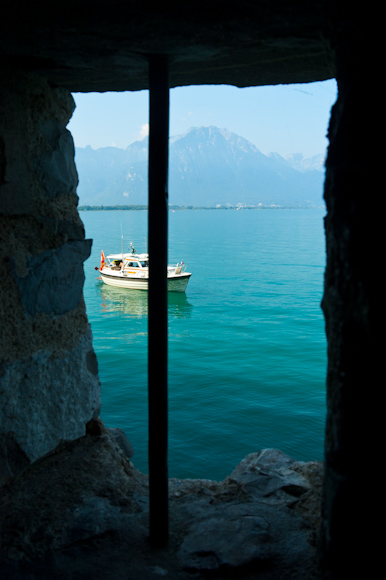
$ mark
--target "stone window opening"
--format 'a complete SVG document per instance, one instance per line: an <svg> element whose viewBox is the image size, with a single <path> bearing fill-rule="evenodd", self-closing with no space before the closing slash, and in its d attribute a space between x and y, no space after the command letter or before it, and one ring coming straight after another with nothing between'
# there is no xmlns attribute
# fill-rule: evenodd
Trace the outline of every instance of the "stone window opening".
<svg viewBox="0 0 386 580"><path fill-rule="evenodd" d="M155 300L153 314L149 312L149 351L154 346L154 360L149 353L149 413L150 417L149 422L150 437L149 446L150 493L150 531L154 545L163 545L168 537L169 522L168 505L167 430L167 363L161 374L163 393L160 397L160 342L165 344L165 361L167 361L167 332L165 326L165 320L160 314L164 308L167 314L167 300L164 293L165 289L158 286L155 281L154 294L149 288L149 301ZM165 255L161 257L160 247L167 247L167 224L168 206L167 183L169 92L167 77L167 62L157 58L155 67L156 77L154 82L150 87L150 148L154 147L155 154L149 153L149 174L155 176L153 181L149 178L149 206L149 239L154 234L154 240L153 251L157 251L157 259L153 262L158 264L167 263ZM161 267L154 277L154 281L162 279ZM155 388L154 405L152 401L151 388L153 380ZM162 97L154 93L161 88L164 93ZM165 413L164 418L160 417L160 408ZM166 236L165 244L160 244L160 240ZM157 369L153 379L151 369ZM163 216L164 224L160 223L160 216ZM165 152L161 156L160 151L166 147ZM159 432L163 432L164 437L160 439ZM163 124L160 121L160 116L164 116ZM157 133L152 132L155 126ZM166 77L161 79L161 73ZM164 425L160 429L160 422ZM152 490L156 491L152 497ZM155 179L156 185L152 187ZM163 135L158 135L161 130Z"/></svg>
<svg viewBox="0 0 386 580"><path fill-rule="evenodd" d="M379 556L373 544L371 551L361 530L372 528L373 503L359 500L369 485L358 462L379 439L373 394L382 375L379 339L381 331L378 271L369 263L380 250L381 215L366 198L369 182L371 139L368 112L374 110L374 92L365 87L361 75L370 61L370 10L344 9L329 2L277 4L244 2L220 11L210 2L206 9L192 4L189 15L165 4L150 12L146 6L116 3L108 10L96 4L90 19L85 6L59 14L43 6L22 10L16 2L1 22L0 158L2 283L0 303L2 310L0 437L1 490L0 553L3 574L8 578L55 577L69 561L80 577L119 577L123 569L134 578L168 574L182 578L192 571L200 575L269 575L269 567L297 578L311 577L320 556L331 579L369 575ZM100 399L95 356L82 297L82 265L90 250L76 208L76 177L71 139L65 129L71 114L70 92L139 89L148 84L143 64L145 52L173 54L173 86L204 84L213 77L218 83L265 84L337 77L340 93L331 118L325 187L327 259L323 305L328 343L327 416L321 517L306 525L320 530L318 546L307 560L295 521L303 502L298 498L269 521L267 502L251 515L251 501L235 517L228 493L236 493L240 506L252 471L247 469L230 485L201 484L192 504L194 493L187 483L171 482L169 487L173 519L183 512L185 520L178 519L178 552L146 552L141 514L141 484L120 459L107 444L104 435L94 437L91 432L98 416ZM281 530L278 547L270 559L255 551ZM246 546L254 557L246 562L238 557ZM298 478L286 489L299 493ZM126 493L128 480L137 486L132 494ZM259 465L268 468L269 458L259 457ZM368 429L358 428L369 417L372 424ZM296 549L289 557L288 535ZM253 537L255 542L245 545L239 539ZM229 545L222 549L225 526ZM279 520L284 512L293 516L290 520Z"/></svg>
<svg viewBox="0 0 386 580"><path fill-rule="evenodd" d="M46 411L48 419L54 406L63 405L58 417L72 429L69 441L74 433L73 419L78 416L77 434L81 439L86 422L89 436L98 433L96 422L99 412L98 401L97 364L91 341L91 334L82 311L83 262L90 252L90 242L81 238L84 234L76 207L76 179L69 160L74 154L71 141L63 128L64 120L48 121L46 117L57 115L65 95L62 91L53 90L39 81L31 88L34 104L38 95L45 94L49 110L43 110L43 119L30 118L38 124L34 129L43 136L32 153L35 194L43 199L57 191L49 206L39 202L37 222L41 230L29 232L30 221L19 216L20 208L14 206L18 199L12 199L14 211L21 223L14 231L14 238L39 241L40 245L28 243L22 248L28 258L24 262L22 253L11 263L10 282L17 290L12 295L15 299L19 294L23 303L10 309L20 321L20 332L24 341L26 331L32 337L30 344L34 347L38 338L57 345L57 353L37 352L28 366L23 361L17 366L16 373L23 367L25 389L30 382L34 394L49 371L55 378L42 397L30 397L24 401L31 405L26 411L26 420L39 411L32 403L37 404L42 415L42 402L47 403ZM150 502L149 529L152 546L157 547L165 546L170 535L169 522L170 501L174 521L178 502L185 497L189 481L183 484L169 481L167 470L167 289L162 284L162 276L150 269L149 308L149 449ZM167 177L169 89L167 79L167 62L155 57L151 88L150 148L149 155L149 250L151 257L158 253L154 262L165 272L167 260ZM274 456L264 453L253 459L253 464L242 464L228 485L200 484L200 492L209 495L214 505L225 495L237 494L258 465L268 467ZM245 505L234 520L231 503L229 511L225 505L222 525L227 534L243 522L243 538L254 538L254 530L266 538L264 519L251 518ZM22 448L23 441L8 436L5 461L11 474L35 461L35 456L28 457L29 447ZM56 430L42 438L39 429L46 427L43 420L30 424L35 430L30 434L41 442L41 448L33 450L44 455L47 441L59 454L62 444L66 450L67 441L55 441ZM213 548L223 562L230 561L231 566L243 566L244 551L235 549L230 556L214 543ZM182 547L190 566L195 567L192 554L202 543L201 533L193 530L189 543ZM199 558L199 567L205 569L211 565L211 558L203 554ZM76 390L78 368L82 369L82 395ZM107 508L98 495L96 514ZM52 469L56 457L49 452L48 462ZM295 489L304 478L297 479L291 470ZM71 351L69 355L62 355L65 347ZM67 221L65 230L62 220L63 213ZM16 369L9 366L9 377ZM211 526L219 515L216 511ZM26 313L25 319L20 315L23 309ZM69 389L68 393L63 392L63 386ZM276 463L283 460L277 455ZM27 433L25 427L20 436ZM216 536L214 528L210 535Z"/></svg>

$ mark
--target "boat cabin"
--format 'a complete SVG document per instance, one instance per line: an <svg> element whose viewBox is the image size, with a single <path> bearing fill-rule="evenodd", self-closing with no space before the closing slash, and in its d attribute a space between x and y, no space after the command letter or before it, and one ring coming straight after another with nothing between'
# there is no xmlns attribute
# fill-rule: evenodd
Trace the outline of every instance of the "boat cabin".
<svg viewBox="0 0 386 580"><path fill-rule="evenodd" d="M106 258L106 266L112 269L119 270L123 268L136 268L141 269L146 268L147 270L149 265L148 260L148 254L131 254L118 254L108 255Z"/></svg>

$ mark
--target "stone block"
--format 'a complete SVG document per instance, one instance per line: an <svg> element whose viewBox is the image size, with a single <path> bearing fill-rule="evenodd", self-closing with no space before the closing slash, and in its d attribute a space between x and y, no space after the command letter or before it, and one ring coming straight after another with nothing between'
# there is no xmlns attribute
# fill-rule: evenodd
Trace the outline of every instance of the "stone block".
<svg viewBox="0 0 386 580"><path fill-rule="evenodd" d="M18 360L3 366L3 374L0 380L0 391L3 403L0 407L1 442L3 462L0 466L0 480L16 474L20 467L24 467L27 461L32 462L52 451L59 445L85 435L87 422L99 416L100 406L100 386L90 332L83 335L76 346L70 351L64 351L62 356L55 356L47 349L36 353L27 360ZM94 362L90 366L90 356Z"/></svg>
<svg viewBox="0 0 386 580"><path fill-rule="evenodd" d="M21 299L26 312L30 317L42 312L49 315L61 315L77 307L82 298L84 281L83 262L90 254L92 240L70 241L59 248L47 251L35 256L29 256L28 261L28 275L19 276L14 260L11 260L11 267L14 278L20 291Z"/></svg>

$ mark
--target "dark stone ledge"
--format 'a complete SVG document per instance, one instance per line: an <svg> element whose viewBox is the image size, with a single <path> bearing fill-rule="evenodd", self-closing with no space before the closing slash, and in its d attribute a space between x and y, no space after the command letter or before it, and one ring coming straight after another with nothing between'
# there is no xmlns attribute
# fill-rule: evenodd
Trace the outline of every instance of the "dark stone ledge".
<svg viewBox="0 0 386 580"><path fill-rule="evenodd" d="M56 84L72 91L138 90L148 88L148 54L167 54L170 60L170 86L197 84L230 84L238 86L310 82L334 77L330 48L326 37L328 30L324 1L277 0L274 6L267 0L256 2L246 0L218 2L214 0L195 0L189 3L164 2L157 4L145 0L140 3L112 1L107 5L97 0L91 5L83 0L76 2L68 1L62 10L52 10L52 5L45 2L36 4L14 1L0 23L0 66L40 73Z"/></svg>

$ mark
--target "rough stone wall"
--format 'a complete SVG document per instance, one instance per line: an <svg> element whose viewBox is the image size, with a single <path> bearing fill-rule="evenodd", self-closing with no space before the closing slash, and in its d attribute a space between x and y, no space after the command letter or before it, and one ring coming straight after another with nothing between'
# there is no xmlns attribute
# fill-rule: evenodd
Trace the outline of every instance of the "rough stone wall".
<svg viewBox="0 0 386 580"><path fill-rule="evenodd" d="M31 75L17 73L2 80L0 99L0 253L1 274L0 295L1 323L0 350L0 482L6 480L31 462L50 452L62 442L75 439L85 433L85 423L98 416L100 404L100 389L96 358L92 348L91 330L87 320L82 292L84 279L83 262L90 254L91 240L85 240L84 228L77 211L77 174L74 162L74 148L72 138L66 127L75 105L69 91L52 88L43 80Z"/></svg>
<svg viewBox="0 0 386 580"><path fill-rule="evenodd" d="M378 264L382 263L381 252L382 212L377 209L376 188L372 187L377 169L373 162L372 135L374 128L371 111L376 109L373 100L374 96L360 74L366 68L368 48L364 16L359 6L357 11L341 14L337 11L331 21L332 43L335 50L339 96L332 113L329 131L330 142L327 163L325 194L328 212L326 218L327 263L323 304L328 342L327 413L325 448L325 474L323 504L322 548L323 562L329 578L377 577L371 571L376 561L376 534L371 533L376 509L373 502L380 500L374 485L368 495L369 477L363 461L380 441L376 396L380 378L384 374L380 338L383 333L381 296Z"/></svg>

